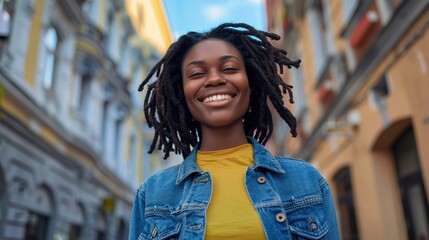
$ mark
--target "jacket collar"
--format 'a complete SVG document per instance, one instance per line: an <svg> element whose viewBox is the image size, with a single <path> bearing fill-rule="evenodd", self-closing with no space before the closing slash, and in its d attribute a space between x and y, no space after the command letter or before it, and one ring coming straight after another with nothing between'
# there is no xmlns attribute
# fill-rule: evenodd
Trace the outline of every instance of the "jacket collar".
<svg viewBox="0 0 429 240"><path fill-rule="evenodd" d="M252 137L247 137L249 142L253 145L254 157L254 165L251 169L262 168L275 172L283 174L285 173L284 169L280 165L277 159L273 156L271 154L265 147L260 144ZM198 173L203 174L202 170L197 166L196 161L196 156L197 150L200 146L200 143L197 143L191 152L186 158L179 166L177 175L176 184L180 184L182 181L193 173Z"/></svg>

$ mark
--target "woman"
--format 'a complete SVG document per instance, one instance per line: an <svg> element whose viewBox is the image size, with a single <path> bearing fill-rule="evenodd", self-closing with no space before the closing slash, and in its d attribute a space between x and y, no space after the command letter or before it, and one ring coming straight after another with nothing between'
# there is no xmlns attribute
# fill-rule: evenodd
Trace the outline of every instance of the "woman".
<svg viewBox="0 0 429 240"><path fill-rule="evenodd" d="M292 61L286 57L286 52L271 45L268 39L278 40L280 36L257 30L247 24L223 24L206 33L191 32L181 37L171 45L166 54L155 66L140 86L140 92L156 72L157 81L148 85L144 111L149 126L155 128L155 135L149 153L156 148L164 150L166 159L171 151L183 154L185 160L179 165L164 170L152 176L140 186L136 194L131 221L130 239L330 239L339 239L334 207L329 187L318 171L303 161L272 156L263 146L271 136L273 129L272 117L266 101L268 97L275 109L290 127L292 136L296 136L296 122L292 114L283 104L283 94L288 93L292 104L291 86L283 82L277 71L283 72L283 66L298 68L300 61Z"/></svg>

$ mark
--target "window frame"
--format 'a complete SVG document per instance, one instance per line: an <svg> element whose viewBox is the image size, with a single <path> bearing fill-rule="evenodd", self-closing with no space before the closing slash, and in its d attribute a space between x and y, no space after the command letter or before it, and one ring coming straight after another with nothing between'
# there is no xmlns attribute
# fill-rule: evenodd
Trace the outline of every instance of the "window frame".
<svg viewBox="0 0 429 240"><path fill-rule="evenodd" d="M359 240L359 230L357 222L355 205L354 200L353 187L351 175L351 170L348 166L342 168L335 173L334 179L337 195L338 210L340 219L340 229L342 239L349 240ZM342 211L344 206L347 210L347 214ZM347 229L351 232L344 233L344 230ZM344 220L346 214L348 217L347 221ZM347 222L349 226L343 226Z"/></svg>
<svg viewBox="0 0 429 240"><path fill-rule="evenodd" d="M56 81L56 76L58 72L60 53L60 47L62 39L59 31L57 27L53 24L49 24L46 28L43 35L43 41L44 57L42 60L44 63L44 68L42 80L42 85L45 90L51 90L55 89ZM56 34L51 37L55 37L54 43L54 46L46 46L50 44L46 38L49 33ZM47 69L48 65L50 67Z"/></svg>

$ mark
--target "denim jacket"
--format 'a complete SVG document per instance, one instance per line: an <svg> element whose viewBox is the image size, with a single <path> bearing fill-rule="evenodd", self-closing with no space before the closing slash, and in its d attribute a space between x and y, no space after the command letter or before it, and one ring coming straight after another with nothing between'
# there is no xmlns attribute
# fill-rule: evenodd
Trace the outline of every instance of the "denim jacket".
<svg viewBox="0 0 429 240"><path fill-rule="evenodd" d="M248 137L254 148L254 166L248 168L245 177L245 183L248 194L262 222L267 239L314 239L333 240L340 239L337 224L334 206L329 186L319 172L309 164L301 160L286 158L274 157L261 145L255 139ZM130 227L129 240L159 239L204 239L206 220L206 212L210 202L212 190L212 181L209 173L201 171L196 164L196 146L185 160L179 165L164 170L150 177L138 188L133 206Z"/></svg>

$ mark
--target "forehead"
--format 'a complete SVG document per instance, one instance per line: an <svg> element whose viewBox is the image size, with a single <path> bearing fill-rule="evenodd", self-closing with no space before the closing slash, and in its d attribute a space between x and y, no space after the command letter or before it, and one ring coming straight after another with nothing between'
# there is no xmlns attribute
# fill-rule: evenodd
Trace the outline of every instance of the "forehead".
<svg viewBox="0 0 429 240"><path fill-rule="evenodd" d="M223 40L219 39L208 39L202 41L198 43L188 50L183 60L183 64L191 61L198 60L202 60L221 57L227 55L235 56L242 60L241 55L237 48L232 44Z"/></svg>

